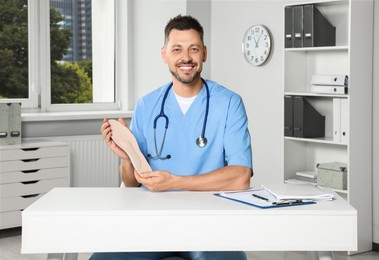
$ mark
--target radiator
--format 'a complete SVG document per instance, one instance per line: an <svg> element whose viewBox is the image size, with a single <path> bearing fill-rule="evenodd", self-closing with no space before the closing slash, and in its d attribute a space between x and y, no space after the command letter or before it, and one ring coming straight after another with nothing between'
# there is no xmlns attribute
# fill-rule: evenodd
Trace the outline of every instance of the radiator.
<svg viewBox="0 0 379 260"><path fill-rule="evenodd" d="M80 136L69 136L49 137L44 139L66 142L70 144L71 154L71 187L113 187L120 186L119 164L120 164L119 158L109 149L101 135L84 135Z"/></svg>

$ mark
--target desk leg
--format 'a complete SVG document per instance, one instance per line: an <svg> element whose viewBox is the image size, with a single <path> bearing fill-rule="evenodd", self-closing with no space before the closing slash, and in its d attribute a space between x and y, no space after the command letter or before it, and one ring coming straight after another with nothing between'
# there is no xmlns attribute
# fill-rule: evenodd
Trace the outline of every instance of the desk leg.
<svg viewBox="0 0 379 260"><path fill-rule="evenodd" d="M49 253L47 256L47 260L63 260L64 254L62 253Z"/></svg>
<svg viewBox="0 0 379 260"><path fill-rule="evenodd" d="M318 251L320 252L314 251L309 251L308 254L308 260L333 260L333 256L332 252L326 251Z"/></svg>
<svg viewBox="0 0 379 260"><path fill-rule="evenodd" d="M49 253L47 256L47 260L77 260L78 256L78 253Z"/></svg>
<svg viewBox="0 0 379 260"><path fill-rule="evenodd" d="M318 259L321 260L333 260L333 256L332 252L328 251L319 251L318 254Z"/></svg>

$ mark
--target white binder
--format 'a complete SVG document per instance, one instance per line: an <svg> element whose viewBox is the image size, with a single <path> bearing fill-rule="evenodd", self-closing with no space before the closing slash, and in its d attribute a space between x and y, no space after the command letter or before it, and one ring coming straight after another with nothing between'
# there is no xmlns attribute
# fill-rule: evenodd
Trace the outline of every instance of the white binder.
<svg viewBox="0 0 379 260"><path fill-rule="evenodd" d="M349 130L348 103L348 99L346 98L333 98L333 141L335 142L344 144L348 144L349 136Z"/></svg>
<svg viewBox="0 0 379 260"><path fill-rule="evenodd" d="M331 94L346 94L347 92L347 87L343 86L324 85L323 85L311 85L311 92L314 93Z"/></svg>
<svg viewBox="0 0 379 260"><path fill-rule="evenodd" d="M347 75L343 75L337 74L339 75L327 74L314 74L312 75L311 84L314 85L320 85L339 86L348 86L348 77Z"/></svg>

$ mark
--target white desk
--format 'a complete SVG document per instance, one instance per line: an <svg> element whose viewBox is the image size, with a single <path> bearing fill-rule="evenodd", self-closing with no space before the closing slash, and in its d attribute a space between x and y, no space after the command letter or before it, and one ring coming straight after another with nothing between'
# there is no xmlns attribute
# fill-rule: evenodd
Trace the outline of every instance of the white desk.
<svg viewBox="0 0 379 260"><path fill-rule="evenodd" d="M55 188L22 212L22 253L57 253L139 251L226 251L233 250L252 251L357 251L357 211L336 194L337 199L310 205L272 209L260 209L218 197L209 192L152 192L138 188Z"/></svg>

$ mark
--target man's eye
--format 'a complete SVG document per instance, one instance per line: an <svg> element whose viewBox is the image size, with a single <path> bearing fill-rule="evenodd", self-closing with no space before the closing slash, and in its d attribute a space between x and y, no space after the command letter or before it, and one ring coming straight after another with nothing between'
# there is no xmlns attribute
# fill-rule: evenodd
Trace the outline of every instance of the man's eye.
<svg viewBox="0 0 379 260"><path fill-rule="evenodd" d="M191 52L198 52L200 50L197 48L191 48Z"/></svg>
<svg viewBox="0 0 379 260"><path fill-rule="evenodd" d="M180 52L180 49L173 49L173 52L176 53Z"/></svg>

